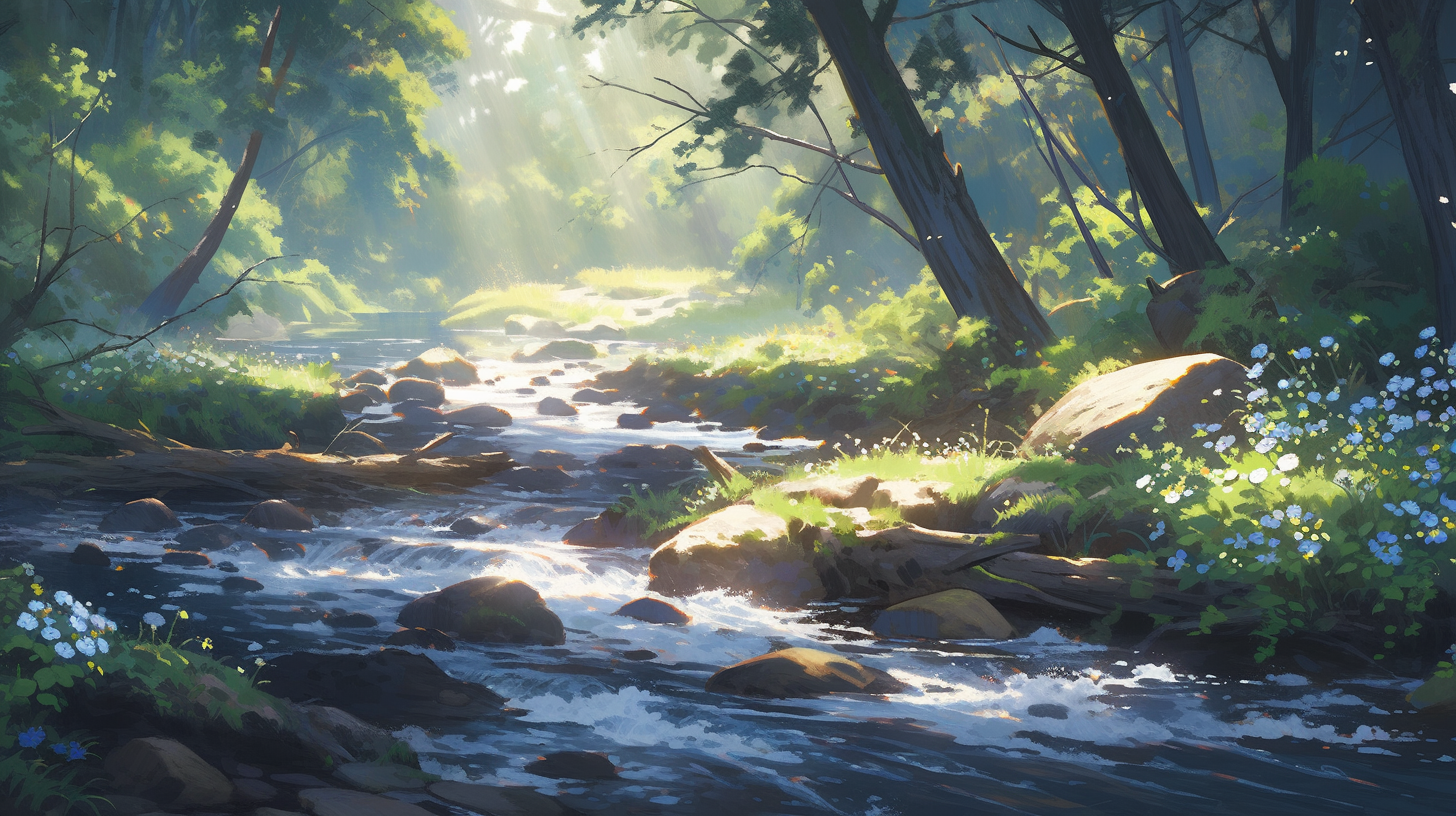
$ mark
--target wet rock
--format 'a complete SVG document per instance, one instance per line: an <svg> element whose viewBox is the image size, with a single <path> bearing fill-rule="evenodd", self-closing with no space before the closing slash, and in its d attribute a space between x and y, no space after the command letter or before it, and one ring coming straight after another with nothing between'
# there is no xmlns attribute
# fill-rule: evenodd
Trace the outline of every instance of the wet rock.
<svg viewBox="0 0 1456 816"><path fill-rule="evenodd" d="M542 338L561 338L566 337L566 330L559 322L535 316L518 314L509 316L504 321L504 330L507 335L521 335Z"/></svg>
<svg viewBox="0 0 1456 816"><path fill-rule="evenodd" d="M1040 454L1049 450L1095 460L1119 459L1131 454L1133 434L1139 442L1155 449L1165 441L1184 442L1192 438L1194 424L1222 424L1233 411L1243 405L1243 394L1250 388L1245 367L1234 361L1214 354L1195 354L1144 363L1086 380L1062 397L1033 425L1023 440L1022 451Z"/></svg>
<svg viewBox="0 0 1456 816"><path fill-rule="evenodd" d="M376 401L370 393L360 389L356 389L338 395L338 404L340 409L349 413L360 413L366 408L375 405Z"/></svg>
<svg viewBox="0 0 1456 816"><path fill-rule="evenodd" d="M535 589L524 583L495 576L486 576L465 581L416 599L402 609L397 620L401 626L439 629L471 642L502 642L559 645L565 642L563 624L547 606Z"/></svg>
<svg viewBox="0 0 1456 816"><path fill-rule="evenodd" d="M393 764L357 763L344 763L335 771L334 776L351 787L368 792L379 793L395 790L417 790L425 787L429 778L420 771Z"/></svg>
<svg viewBox="0 0 1456 816"><path fill-rule="evenodd" d="M385 641L386 645L400 647L414 647L444 651L455 651L457 647L453 639L440 630L429 628L406 628L391 634Z"/></svg>
<svg viewBox="0 0 1456 816"><path fill-rule="evenodd" d="M874 632L885 637L909 637L952 640L975 639L989 639L1002 640L1016 636L1014 629L1006 620L985 598L974 592L962 589L950 589L895 604L879 614L874 623Z"/></svg>
<svg viewBox="0 0 1456 816"><path fill-rule="evenodd" d="M718 671L707 681L706 690L715 693L774 698L803 698L835 693L890 694L904 690L905 685L888 674L833 653L804 648L789 648L752 658Z"/></svg>
<svg viewBox="0 0 1456 816"><path fill-rule="evenodd" d="M304 789L298 793L298 800L312 816L436 816L432 812L417 805L392 798L363 792L330 788Z"/></svg>
<svg viewBox="0 0 1456 816"><path fill-rule="evenodd" d="M657 653L651 650L645 649L633 650L623 653L623 657L630 660L639 661L648 661L656 659Z"/></svg>
<svg viewBox="0 0 1456 816"><path fill-rule="evenodd" d="M306 548L302 543L263 537L259 537L253 542L253 546L264 553L269 561L289 561L303 557L306 552Z"/></svg>
<svg viewBox="0 0 1456 816"><path fill-rule="evenodd" d="M1028 706L1026 710L1029 716L1046 719L1065 720L1069 718L1070 709L1066 705L1054 703L1036 703Z"/></svg>
<svg viewBox="0 0 1456 816"><path fill-rule="evenodd" d="M513 420L511 414L504 410L485 404L478 404L444 412L444 419L451 424L475 427L487 427L494 428L511 426Z"/></svg>
<svg viewBox="0 0 1456 816"><path fill-rule="evenodd" d="M559 468L541 467L516 467L493 478L493 483L511 490L530 492L558 492L576 486L578 482L576 478Z"/></svg>
<svg viewBox="0 0 1456 816"><path fill-rule="evenodd" d="M583 521L571 528L564 536L563 543L574 546L593 547L632 547L645 546L640 534L640 525L637 519L619 511L607 510L597 516Z"/></svg>
<svg viewBox="0 0 1456 816"><path fill-rule="evenodd" d="M857 507L870 508L876 490L882 481L871 474L857 477L826 476L782 482L774 487L789 498L802 500L806 497L812 497L827 506L839 508Z"/></svg>
<svg viewBox="0 0 1456 816"><path fill-rule="evenodd" d="M685 625L691 621L691 617L672 604L653 598L644 597L629 602L617 610L613 615L628 617L648 623Z"/></svg>
<svg viewBox="0 0 1456 816"><path fill-rule="evenodd" d="M550 449L543 449L527 455L525 459L525 464L541 467L559 467L565 470L581 470L585 465L579 458L572 454Z"/></svg>
<svg viewBox="0 0 1456 816"><path fill-rule="evenodd" d="M171 549L189 551L214 551L226 548L241 539L231 526L215 523L208 523L177 533L174 542L170 545Z"/></svg>
<svg viewBox="0 0 1456 816"><path fill-rule="evenodd" d="M438 407L445 402L445 395L443 386L437 382L420 378L408 377L397 380L388 387L387 395L390 402L395 403L413 399L418 400L431 407Z"/></svg>
<svg viewBox="0 0 1456 816"><path fill-rule="evenodd" d="M342 610L336 610L328 615L323 622L335 629L350 628L359 629L376 627L380 624L374 617L366 613L358 612L346 612Z"/></svg>
<svg viewBox="0 0 1456 816"><path fill-rule="evenodd" d="M362 392L368 395L375 404L383 404L388 402L387 392L379 385L368 383L361 383L356 385L354 390Z"/></svg>
<svg viewBox="0 0 1456 816"><path fill-rule="evenodd" d="M695 413L683 406L673 403L656 403L642 410L641 414L649 420L655 423L677 422L692 423L699 419Z"/></svg>
<svg viewBox="0 0 1456 816"><path fill-rule="evenodd" d="M652 420L641 414L631 413L619 415L617 422L617 427L629 430L646 430L651 428L654 424Z"/></svg>
<svg viewBox="0 0 1456 816"><path fill-rule="evenodd" d="M228 573L235 573L239 571L238 567L230 561L221 561L215 565L218 570Z"/></svg>
<svg viewBox="0 0 1456 816"><path fill-rule="evenodd" d="M299 652L278 656L260 670L260 678L269 681L269 693L297 701L318 700L373 723L391 726L446 721L472 720L496 714L506 700L483 686L451 678L425 655L394 649L385 649L365 654L322 654Z"/></svg>
<svg viewBox="0 0 1456 816"><path fill-rule="evenodd" d="M572 402L578 402L607 405L625 399L616 389L600 390L593 388L583 388L572 395Z"/></svg>
<svg viewBox="0 0 1456 816"><path fill-rule="evenodd" d="M183 809L220 805L229 801L233 794L233 785L223 774L181 743L169 739L154 737L134 739L115 749L105 759L105 769L121 792L150 799L165 807Z"/></svg>
<svg viewBox="0 0 1456 816"><path fill-rule="evenodd" d="M581 512L573 508L556 507L539 504L533 504L521 507L511 513L508 517L511 523L519 525L534 524L538 523L548 526L555 526L572 525L581 520Z"/></svg>
<svg viewBox="0 0 1456 816"><path fill-rule="evenodd" d="M403 420L402 424L407 427L414 428L443 425L448 423L447 414L439 409L425 405L418 401L412 401L408 403L394 406L392 413Z"/></svg>
<svg viewBox="0 0 1456 816"><path fill-rule="evenodd" d="M525 387L515 389L515 393L522 395L533 395L537 393L535 388Z"/></svg>
<svg viewBox="0 0 1456 816"><path fill-rule="evenodd" d="M300 531L310 531L314 528L313 520L307 513L285 500L274 499L261 502L250 509L243 519L243 523L257 528Z"/></svg>
<svg viewBox="0 0 1456 816"><path fill-rule="evenodd" d="M680 445L670 444L654 446L635 444L626 446L616 452L599 456L594 465L597 469L610 471L619 470L655 470L690 471L696 469L697 461L692 451Z"/></svg>
<svg viewBox="0 0 1456 816"><path fill-rule="evenodd" d="M294 710L302 715L299 732L305 743L318 749L321 754L331 757L336 763L381 760L390 755L397 741L389 732L368 723L341 709L323 705L301 705Z"/></svg>
<svg viewBox="0 0 1456 816"><path fill-rule="evenodd" d="M162 555L161 563L165 565L188 567L211 567L211 560L207 555L196 552L169 550Z"/></svg>
<svg viewBox="0 0 1456 816"><path fill-rule="evenodd" d="M605 754L595 752L573 751L564 751L547 754L526 765L525 769L527 773L548 778L589 780L612 779L617 778L617 771L615 766Z"/></svg>
<svg viewBox="0 0 1456 816"><path fill-rule="evenodd" d="M552 797L547 796L527 787L498 787L451 781L440 781L429 786L428 791L431 795L446 802L480 813L495 816L567 816L576 812L566 807Z"/></svg>
<svg viewBox="0 0 1456 816"><path fill-rule="evenodd" d="M511 355L514 362L537 362L553 360L590 360L602 356L601 351L588 341L574 340L553 340L546 343L519 350Z"/></svg>
<svg viewBox="0 0 1456 816"><path fill-rule="evenodd" d="M406 363L391 368L390 372L401 378L414 378L440 381L447 385L456 386L470 385L480 382L477 367L454 350L441 346L426 351Z"/></svg>
<svg viewBox="0 0 1456 816"><path fill-rule="evenodd" d="M538 413L544 416L555 416L562 417L577 416L579 412L576 408L567 402L557 397L545 397L537 406Z"/></svg>
<svg viewBox="0 0 1456 816"><path fill-rule="evenodd" d="M278 789L260 779L250 778L236 778L232 780L234 787L234 800L241 803L254 803L270 801L278 796Z"/></svg>
<svg viewBox="0 0 1456 816"><path fill-rule="evenodd" d="M264 585L254 579L240 576L230 576L221 580L220 585L226 593L243 593L260 591L264 589ZM224 567L220 563L219 570ZM233 570L238 569L233 566Z"/></svg>
<svg viewBox="0 0 1456 816"><path fill-rule="evenodd" d="M552 385L550 380L547 376L539 375L534 377L529 381L529 385L534 386L543 386L541 387Z"/></svg>
<svg viewBox="0 0 1456 816"><path fill-rule="evenodd" d="M173 512L162 502L154 498L148 498L130 502L108 513L97 526L101 532L139 532L154 533L183 526Z"/></svg>
<svg viewBox="0 0 1456 816"><path fill-rule="evenodd" d="M825 598L827 592L813 561L813 547L790 541L786 522L780 517L749 505L734 505L718 511L686 527L653 552L649 564L651 578L648 590L670 596L684 596L701 590L720 588L753 595L769 603L792 604Z"/></svg>
<svg viewBox="0 0 1456 816"><path fill-rule="evenodd" d="M624 340L627 336L626 330L610 318L599 317L587 322L569 327L566 331L568 336L585 340Z"/></svg>
<svg viewBox="0 0 1456 816"><path fill-rule="evenodd" d="M92 542L81 542L70 555L70 563L82 566L91 566L109 568L111 564L110 557L96 544Z"/></svg>
<svg viewBox="0 0 1456 816"><path fill-rule="evenodd" d="M486 534L495 529L498 525L483 516L468 516L457 520L450 525L450 531L460 537L474 537Z"/></svg>
<svg viewBox="0 0 1456 816"><path fill-rule="evenodd" d="M767 451L770 447L762 442L746 442L743 447L744 452L757 453L761 453Z"/></svg>
<svg viewBox="0 0 1456 816"><path fill-rule="evenodd" d="M871 506L894 508L905 522L929 528L940 528L945 527L953 508L947 494L955 487L949 482L905 480L893 480L880 483L873 493Z"/></svg>
<svg viewBox="0 0 1456 816"><path fill-rule="evenodd" d="M352 375L344 380L346 384L357 386L363 384L367 384L377 386L385 386L388 382L388 378L382 373L374 369L364 369Z"/></svg>

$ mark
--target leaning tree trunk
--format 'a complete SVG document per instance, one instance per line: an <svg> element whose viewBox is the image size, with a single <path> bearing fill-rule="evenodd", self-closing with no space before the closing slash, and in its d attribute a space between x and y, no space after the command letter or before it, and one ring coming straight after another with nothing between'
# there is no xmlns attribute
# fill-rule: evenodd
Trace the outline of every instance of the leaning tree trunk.
<svg viewBox="0 0 1456 816"><path fill-rule="evenodd" d="M1437 27L1442 0L1421 3L1414 0L1355 0L1373 56L1382 77L1399 135L1414 197L1421 212L1432 257L1440 333L1448 342L1456 336L1456 209L1451 202L1456 198L1456 99L1444 74L1437 47Z"/></svg>
<svg viewBox="0 0 1456 816"><path fill-rule="evenodd" d="M1031 351L1046 345L1056 338L1037 306L1010 269L977 212L960 165L950 165L938 130L933 137L926 129L913 100L884 43L884 29L871 20L859 0L804 0L804 5L816 23L888 183L911 224L926 261L958 316L984 317L997 328L997 338L1008 346L1020 341Z"/></svg>
<svg viewBox="0 0 1456 816"><path fill-rule="evenodd" d="M1185 147L1198 202L1217 212L1221 209L1220 194L1200 106L1189 51L1183 35L1181 14L1173 0L1165 0L1163 7L1167 42L1177 98L1178 114L1184 137Z"/></svg>
<svg viewBox="0 0 1456 816"><path fill-rule="evenodd" d="M1294 0L1292 10L1290 51L1287 58L1280 56L1259 2L1255 0L1253 8L1263 49L1286 109L1286 129L1280 229L1289 228L1296 193L1293 183L1294 173L1303 162L1313 156L1313 64L1318 8L1317 0Z"/></svg>
<svg viewBox="0 0 1456 816"><path fill-rule="evenodd" d="M254 130L250 135L241 162L214 215L198 243L173 270L148 296L137 310L137 319L155 323L173 316L220 247L248 185L263 139L263 130ZM279 6L267 31L259 66L259 74L269 67L281 15ZM276 75L266 101L270 108L283 83L294 55L294 48L291 44Z"/></svg>

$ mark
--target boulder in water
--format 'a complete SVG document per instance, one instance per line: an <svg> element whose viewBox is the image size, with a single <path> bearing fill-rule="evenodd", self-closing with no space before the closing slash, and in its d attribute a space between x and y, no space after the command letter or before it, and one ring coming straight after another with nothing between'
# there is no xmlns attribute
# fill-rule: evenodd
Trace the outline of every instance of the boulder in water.
<svg viewBox="0 0 1456 816"><path fill-rule="evenodd" d="M649 562L650 575L649 590L669 596L684 596L709 588L751 594L767 603L791 605L825 598L828 593L821 577L820 567L832 568L833 552L817 553L816 544L830 550L832 543L791 540L785 519L750 505L731 505L687 526L654 551Z"/></svg>
<svg viewBox="0 0 1456 816"><path fill-rule="evenodd" d="M580 340L554 340L543 344L519 350L512 355L511 359L516 362L537 362L555 360L591 360L602 356L601 351L591 343Z"/></svg>
<svg viewBox="0 0 1456 816"><path fill-rule="evenodd" d="M578 480L558 467L516 467L493 478L493 483L511 490L529 492L546 492L553 493L568 489L577 485Z"/></svg>
<svg viewBox="0 0 1456 816"><path fill-rule="evenodd" d="M628 617L648 623L659 624L688 624L692 618L672 604L654 598L644 597L629 602L617 610L613 615Z"/></svg>
<svg viewBox="0 0 1456 816"><path fill-rule="evenodd" d="M358 612L348 612L342 609L334 609L323 621L332 628L373 628L378 626L378 620L366 613Z"/></svg>
<svg viewBox="0 0 1456 816"><path fill-rule="evenodd" d="M646 430L651 429L654 424L653 420L639 413L627 413L619 416L617 420L617 427L629 430Z"/></svg>
<svg viewBox="0 0 1456 816"><path fill-rule="evenodd" d="M509 580L499 576L486 576L465 581L416 599L404 607L397 619L400 626L429 628L458 633L458 638L472 642L502 642L559 645L565 642L563 625L533 588L521 581Z"/></svg>
<svg viewBox="0 0 1456 816"><path fill-rule="evenodd" d="M544 416L569 417L578 415L578 410L566 401L556 397L546 397L539 402L537 407L538 413Z"/></svg>
<svg viewBox="0 0 1456 816"><path fill-rule="evenodd" d="M598 317L587 322L571 326L566 331L568 336L585 340L624 340L627 336L626 330L610 318Z"/></svg>
<svg viewBox="0 0 1456 816"><path fill-rule="evenodd" d="M361 413L365 408L373 406L376 402L371 393L361 389L355 389L338 395L338 403L340 410L350 413Z"/></svg>
<svg viewBox="0 0 1456 816"><path fill-rule="evenodd" d="M488 427L492 428L507 427L511 425L513 421L511 414L504 410L485 404L478 404L444 412L443 417L446 422L453 425L463 425L473 427Z"/></svg>
<svg viewBox="0 0 1456 816"><path fill-rule="evenodd" d="M233 575L223 579L220 583L221 588L227 593L242 593L262 591L265 586L258 581L251 578ZM224 565L219 564L219 569L224 569ZM232 567L235 572L236 567Z"/></svg>
<svg viewBox="0 0 1456 816"><path fill-rule="evenodd" d="M302 510L285 500L276 499L262 502L254 506L243 518L242 522L257 528L299 531L311 531L314 526L312 518Z"/></svg>
<svg viewBox="0 0 1456 816"><path fill-rule="evenodd" d="M507 317L503 324L504 332L509 335L519 335L542 338L563 338L567 336L566 330L559 322L535 316L522 314L515 314Z"/></svg>
<svg viewBox="0 0 1456 816"><path fill-rule="evenodd" d="M363 384L368 384L376 386L385 386L388 382L386 375L374 369L364 369L357 372L344 380L345 383L356 387Z"/></svg>
<svg viewBox="0 0 1456 816"><path fill-rule="evenodd" d="M130 502L108 513L97 526L101 532L139 532L152 533L183 526L169 507L158 499L148 498Z"/></svg>
<svg viewBox="0 0 1456 816"><path fill-rule="evenodd" d="M699 419L694 412L683 406L675 403L656 403L645 408L640 412L643 417L655 423L678 422L690 423L695 422Z"/></svg>
<svg viewBox="0 0 1456 816"><path fill-rule="evenodd" d="M385 644L389 646L404 647L414 647L444 651L455 651L457 647L453 639L437 629L416 627L401 629L392 634L386 639Z"/></svg>
<svg viewBox="0 0 1456 816"><path fill-rule="evenodd" d="M643 546L640 524L636 518L621 512L608 509L597 516L583 521L572 527L564 536L563 543L574 546L593 547L634 547Z"/></svg>
<svg viewBox="0 0 1456 816"><path fill-rule="evenodd" d="M491 520L481 516L468 516L457 520L450 525L450 531L459 537L474 537L488 533L499 526Z"/></svg>
<svg viewBox="0 0 1456 816"><path fill-rule="evenodd" d="M1039 454L1050 450L1073 457L1104 461L1127 457L1138 442L1155 449L1165 441L1183 442L1192 438L1195 424L1220 424L1244 404L1243 393L1250 389L1246 368L1236 362L1214 354L1192 354L1139 364L1086 380L1067 393L1040 417L1023 439L1022 451Z"/></svg>
<svg viewBox="0 0 1456 816"><path fill-rule="evenodd" d="M187 567L206 567L211 566L211 559L206 555L198 552L184 551L173 551L169 550L162 555L161 563L165 565Z"/></svg>
<svg viewBox="0 0 1456 816"><path fill-rule="evenodd" d="M778 698L805 698L837 693L891 694L904 690L905 685L885 672L871 668L837 654L806 648L789 648L752 658L720 670L707 681L706 690L710 692L743 696Z"/></svg>
<svg viewBox="0 0 1456 816"><path fill-rule="evenodd" d="M606 405L625 399L616 389L600 390L593 388L584 388L573 394L572 401L577 402Z"/></svg>
<svg viewBox="0 0 1456 816"><path fill-rule="evenodd" d="M71 563L82 566L95 566L109 569L111 562L109 557L95 542L81 542L71 554L70 559Z"/></svg>
<svg viewBox="0 0 1456 816"><path fill-rule="evenodd" d="M594 463L595 468L608 471L621 470L650 470L691 471L697 469L697 460L692 451L680 445L670 444L653 446L649 445L634 444L625 446L618 451L600 456Z"/></svg>
<svg viewBox="0 0 1456 816"><path fill-rule="evenodd" d="M874 632L885 637L909 637L950 640L979 639L1003 640L1015 636L1015 630L988 601L977 593L963 589L950 589L895 604L881 612L874 622Z"/></svg>
<svg viewBox="0 0 1456 816"><path fill-rule="evenodd" d="M194 527L177 534L170 547L175 550L184 551L212 551L224 549L241 539L231 526L217 523L210 523Z"/></svg>
<svg viewBox="0 0 1456 816"><path fill-rule="evenodd" d="M546 467L560 467L566 470L581 470L585 464L573 454L551 449L543 449L530 454L525 457L525 464Z"/></svg>
<svg viewBox="0 0 1456 816"><path fill-rule="evenodd" d="M418 400L431 407L440 407L446 400L443 386L437 382L420 378L408 377L397 380L388 387L387 395L390 402L397 403L407 400Z"/></svg>
<svg viewBox="0 0 1456 816"><path fill-rule="evenodd" d="M441 346L426 351L411 360L390 369L395 376L435 380L451 386L464 386L480 382L478 371L476 366L453 349Z"/></svg>
<svg viewBox="0 0 1456 816"><path fill-rule="evenodd" d="M596 752L572 751L564 751L547 754L526 765L525 769L527 773L548 778L590 780L617 778L618 774L615 766L606 755Z"/></svg>
<svg viewBox="0 0 1456 816"><path fill-rule="evenodd" d="M389 401L387 393L384 388L379 385L368 383L359 383L353 389L367 394L373 400L375 404L383 404Z"/></svg>
<svg viewBox="0 0 1456 816"><path fill-rule="evenodd" d="M385 649L364 654L327 654L296 652L275 657L260 672L260 679L268 682L268 693L297 701L318 700L370 722L390 725L421 724L442 720L474 720L497 713L506 700L483 686L451 678L427 656L398 649Z"/></svg>

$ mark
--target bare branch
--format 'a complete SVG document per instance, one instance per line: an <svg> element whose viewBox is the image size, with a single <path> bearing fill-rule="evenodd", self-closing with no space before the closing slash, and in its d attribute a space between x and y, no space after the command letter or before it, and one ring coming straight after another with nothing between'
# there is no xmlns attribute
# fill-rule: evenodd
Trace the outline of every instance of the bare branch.
<svg viewBox="0 0 1456 816"><path fill-rule="evenodd" d="M990 0L966 0L962 2L953 2L944 4L923 14L906 16L895 16L891 18L890 23L892 25L921 20L969 7L977 6Z"/></svg>
<svg viewBox="0 0 1456 816"><path fill-rule="evenodd" d="M1365 152L1375 145L1377 142L1384 141L1384 136L1395 123L1393 117L1390 117L1384 128L1373 138L1371 142L1351 156L1349 160L1352 162Z"/></svg>
<svg viewBox="0 0 1456 816"><path fill-rule="evenodd" d="M1374 98L1378 91L1382 89L1383 85L1379 83L1375 83L1372 87L1370 91L1353 109L1342 115L1332 128L1326 138L1326 142L1335 138L1346 123L1361 110L1368 103Z"/></svg>
<svg viewBox="0 0 1456 816"><path fill-rule="evenodd" d="M1378 118L1364 125L1337 139L1327 142L1318 149L1317 154L1322 155L1331 148L1370 130L1382 124L1387 124L1387 130L1390 123L1394 123L1393 116L1389 114ZM1386 131L1382 130L1381 135Z"/></svg>
<svg viewBox="0 0 1456 816"><path fill-rule="evenodd" d="M1219 215L1215 222L1221 224L1215 235L1220 234L1235 221L1234 212L1246 197L1278 178L1278 174L1275 174L1237 196L1225 211Z"/></svg>

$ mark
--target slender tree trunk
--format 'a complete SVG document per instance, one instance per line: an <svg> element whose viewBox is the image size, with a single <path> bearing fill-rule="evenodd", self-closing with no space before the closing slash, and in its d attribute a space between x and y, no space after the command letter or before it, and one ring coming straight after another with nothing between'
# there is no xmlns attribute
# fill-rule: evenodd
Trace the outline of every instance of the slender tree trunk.
<svg viewBox="0 0 1456 816"><path fill-rule="evenodd" d="M1294 0L1292 7L1290 52L1287 58L1279 55L1268 24L1258 0L1254 0L1253 7L1263 49L1286 109L1286 133L1281 210L1281 229L1287 229L1293 216L1296 193L1293 182L1293 174L1303 162L1313 156L1313 64L1317 17L1319 8L1317 0Z"/></svg>
<svg viewBox="0 0 1456 816"><path fill-rule="evenodd" d="M1163 7L1167 40L1186 152L1194 184L1197 201L1216 213L1222 210L1220 193L1203 120L1190 56L1183 34L1180 11L1173 0L1165 0Z"/></svg>
<svg viewBox="0 0 1456 816"><path fill-rule="evenodd" d="M1456 198L1456 94L1452 94L1439 57L1436 35L1443 0L1355 0L1374 59L1380 72L1400 138L1412 190L1423 219L1432 256L1441 337L1449 342L1456 337L1456 207L1452 203Z"/></svg>
<svg viewBox="0 0 1456 816"><path fill-rule="evenodd" d="M115 68L118 44L121 34L120 29L124 19L124 8L127 0L112 0L108 21L108 27L106 40L99 69L104 70L110 70Z"/></svg>
<svg viewBox="0 0 1456 816"><path fill-rule="evenodd" d="M913 228L926 261L958 316L984 317L997 328L997 339L1010 347L1020 340L1029 351L1042 348L1055 337L1034 301L1013 274L978 214L959 165L950 165L939 131L930 135L884 43L885 30L878 20L872 21L859 0L804 0L804 5L816 23L887 180Z"/></svg>
<svg viewBox="0 0 1456 816"><path fill-rule="evenodd" d="M1088 75L1095 88L1141 198L1176 274L1229 263L1208 227L1202 221L1167 154L1118 51L1101 3L1084 0L1061 0L1062 16L1079 50Z"/></svg>
<svg viewBox="0 0 1456 816"><path fill-rule="evenodd" d="M148 296L137 310L137 317L152 323L174 315L190 290L195 285L221 245L247 187L262 144L263 132L255 129L251 134L238 168L218 208L198 243L173 270ZM259 73L268 68L281 16L281 6L279 6L268 29L259 66ZM277 73L267 101L271 107L277 92L281 87L294 54L294 48L291 44Z"/></svg>

